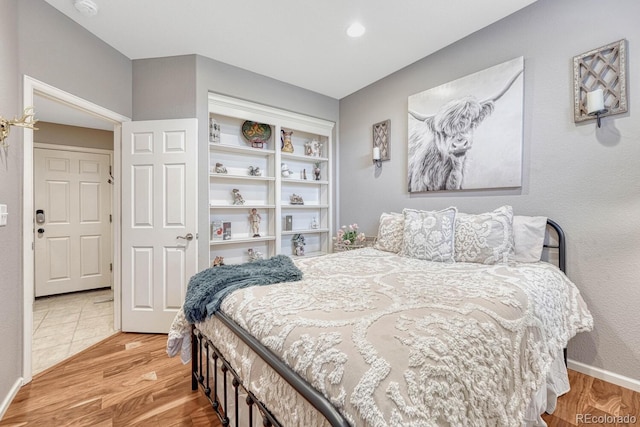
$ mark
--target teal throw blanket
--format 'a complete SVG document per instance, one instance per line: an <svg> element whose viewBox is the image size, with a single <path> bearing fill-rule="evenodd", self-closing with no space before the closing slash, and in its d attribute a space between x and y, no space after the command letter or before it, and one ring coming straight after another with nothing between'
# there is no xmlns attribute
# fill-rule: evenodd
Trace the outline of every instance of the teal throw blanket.
<svg viewBox="0 0 640 427"><path fill-rule="evenodd" d="M187 320L191 323L202 321L217 311L224 297L236 289L257 285L266 285L275 283L297 281L302 279L302 273L288 256L282 255L277 255L271 258L237 265L225 265L206 269L192 276L189 282L183 309Z"/></svg>

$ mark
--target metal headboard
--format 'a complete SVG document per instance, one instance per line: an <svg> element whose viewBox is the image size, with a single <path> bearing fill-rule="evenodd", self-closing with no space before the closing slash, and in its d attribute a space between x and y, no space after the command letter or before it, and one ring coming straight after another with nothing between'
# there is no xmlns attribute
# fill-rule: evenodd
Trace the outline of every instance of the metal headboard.
<svg viewBox="0 0 640 427"><path fill-rule="evenodd" d="M551 245L545 242L544 247L558 250L558 267L562 272L566 273L566 256L565 235L563 229L554 221L550 219L547 219L547 225L551 227L555 231L557 235L557 245Z"/></svg>

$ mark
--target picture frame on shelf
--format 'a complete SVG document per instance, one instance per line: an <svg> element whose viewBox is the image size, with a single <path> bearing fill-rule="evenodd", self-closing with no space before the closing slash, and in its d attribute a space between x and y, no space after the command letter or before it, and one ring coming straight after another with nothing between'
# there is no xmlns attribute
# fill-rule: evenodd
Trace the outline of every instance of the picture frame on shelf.
<svg viewBox="0 0 640 427"><path fill-rule="evenodd" d="M223 240L230 240L231 238L231 222L223 222Z"/></svg>

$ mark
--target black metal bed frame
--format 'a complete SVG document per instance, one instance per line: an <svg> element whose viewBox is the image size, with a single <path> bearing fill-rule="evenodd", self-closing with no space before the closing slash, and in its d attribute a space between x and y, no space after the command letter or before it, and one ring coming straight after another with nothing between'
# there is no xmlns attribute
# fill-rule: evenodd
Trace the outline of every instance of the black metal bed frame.
<svg viewBox="0 0 640 427"><path fill-rule="evenodd" d="M239 410L240 406L239 397L241 388L245 392L249 427L254 426L254 405L261 418L263 427L282 427L281 423L273 416L265 405L243 384L241 379L222 354L200 330L193 326L191 335L192 343L192 390L196 390L200 386L224 427L228 427L233 419L235 427L238 427L240 419ZM326 398L264 346L254 337L248 333L222 312L218 311L214 315L231 330L326 418L333 427L347 427L349 423ZM562 272L566 272L566 255L565 236L561 227L549 218L546 224L553 229L557 236L557 245L544 244L546 248L558 250L558 267ZM229 399L233 398L234 413L229 415ZM221 381L222 397L216 394ZM564 352L565 366L567 361L567 351L565 347ZM234 389L229 394L229 381ZM223 378L219 379L219 367Z"/></svg>

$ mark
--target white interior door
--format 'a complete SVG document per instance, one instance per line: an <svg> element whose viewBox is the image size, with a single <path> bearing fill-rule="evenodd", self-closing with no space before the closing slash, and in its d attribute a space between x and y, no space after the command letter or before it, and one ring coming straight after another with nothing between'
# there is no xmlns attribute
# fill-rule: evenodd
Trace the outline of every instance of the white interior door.
<svg viewBox="0 0 640 427"><path fill-rule="evenodd" d="M197 214L197 119L181 119L123 123L122 144L122 330L132 332L167 333L175 314L183 302L189 278L197 272L197 244L196 240Z"/></svg>
<svg viewBox="0 0 640 427"><path fill-rule="evenodd" d="M35 297L106 287L111 287L111 228L110 224L111 204L111 189L108 183L110 160L109 154L102 154L35 148L34 153L34 200L36 212L35 235Z"/></svg>

